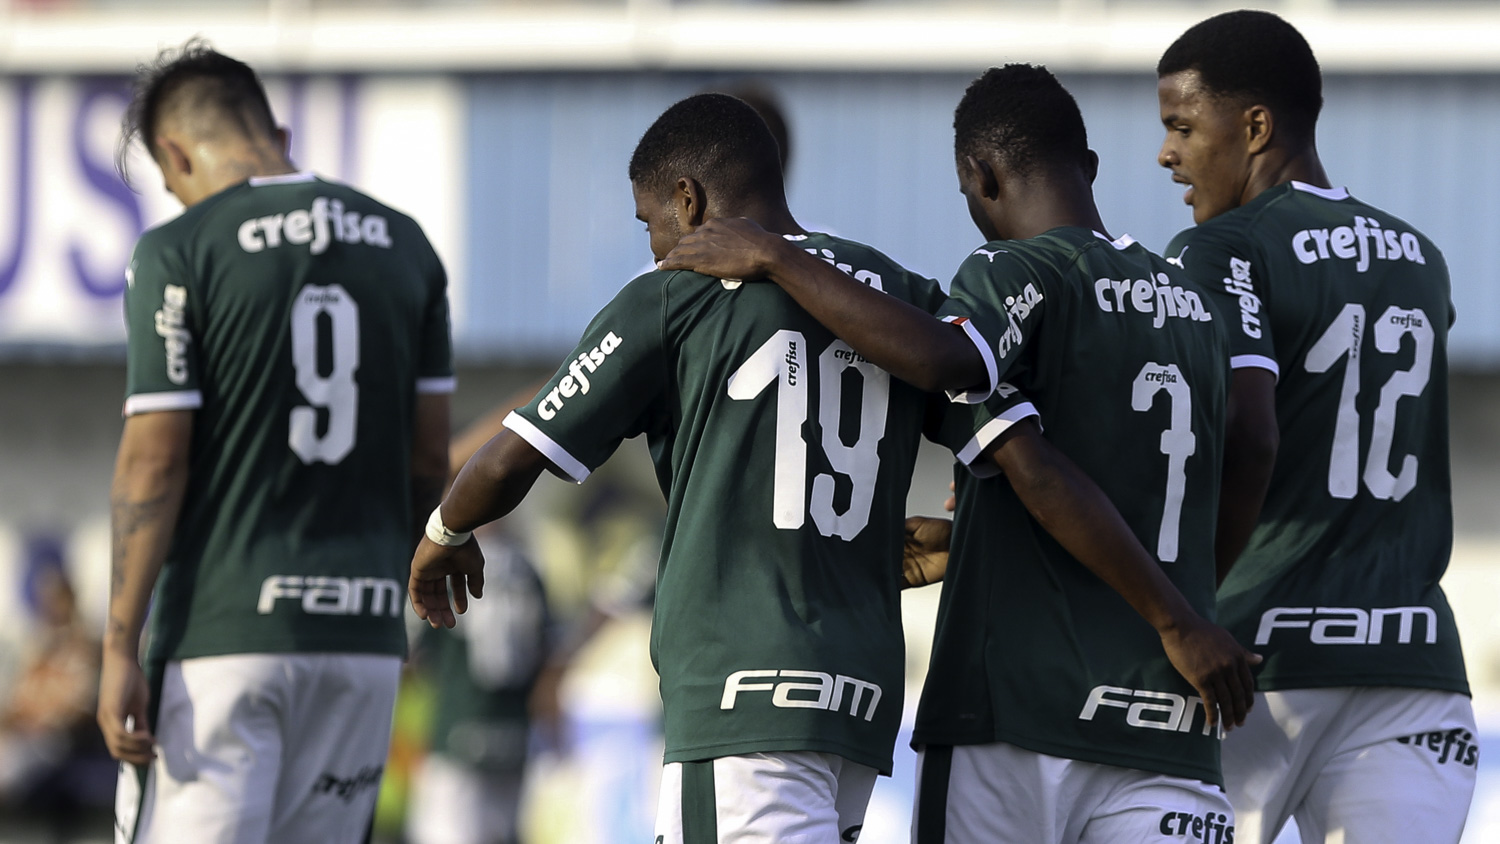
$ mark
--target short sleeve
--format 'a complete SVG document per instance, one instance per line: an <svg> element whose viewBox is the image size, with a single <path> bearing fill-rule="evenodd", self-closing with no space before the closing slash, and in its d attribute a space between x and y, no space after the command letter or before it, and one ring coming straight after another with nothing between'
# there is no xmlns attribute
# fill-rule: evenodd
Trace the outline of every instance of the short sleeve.
<svg viewBox="0 0 1500 844"><path fill-rule="evenodd" d="M988 373L988 383L967 390L948 393L954 402L974 404L987 400L1014 369L1035 332L1042 317L1045 295L1043 284L1026 261L1005 249L981 248L960 266L951 286L950 297L938 313L941 318L960 327L982 356Z"/></svg>
<svg viewBox="0 0 1500 844"><path fill-rule="evenodd" d="M453 392L456 385L453 362L450 308L446 273L439 258L432 252L431 262L426 274L428 297L422 320L417 375L417 393L422 394L445 394Z"/></svg>
<svg viewBox="0 0 1500 844"><path fill-rule="evenodd" d="M976 404L934 401L929 413L928 438L953 452L956 459L978 477L990 477L1000 473L997 466L980 458L991 444L1014 424L1028 418L1041 418L1038 410L1020 390L1003 381L986 401Z"/></svg>
<svg viewBox="0 0 1500 844"><path fill-rule="evenodd" d="M124 300L127 335L127 385L124 416L147 412L194 409L202 405L198 349L195 336L197 303L188 280L189 274L180 257L163 247L156 230L146 233L137 244L126 272L127 283Z"/></svg>
<svg viewBox="0 0 1500 844"><path fill-rule="evenodd" d="M1201 287L1224 317L1229 338L1231 368L1262 368L1279 377L1279 363L1276 357L1270 323L1264 303L1264 285L1260 274L1263 270L1247 245L1237 243L1215 232L1199 227L1180 233L1168 247L1169 261L1178 265Z"/></svg>
<svg viewBox="0 0 1500 844"><path fill-rule="evenodd" d="M668 368L663 330L662 301L663 284L670 273L652 272L631 282L594 318L578 344L552 378L530 403L508 415L503 424L538 450L575 483L580 483L608 458L623 440L644 432L649 425L653 410L666 393Z"/></svg>

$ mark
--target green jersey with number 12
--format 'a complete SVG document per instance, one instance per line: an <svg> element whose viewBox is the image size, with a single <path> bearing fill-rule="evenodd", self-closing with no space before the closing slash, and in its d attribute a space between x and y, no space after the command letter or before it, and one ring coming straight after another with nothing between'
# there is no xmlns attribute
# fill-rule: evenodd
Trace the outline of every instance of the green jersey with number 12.
<svg viewBox="0 0 1500 844"><path fill-rule="evenodd" d="M1221 618L1243 643L1267 658L1258 676L1259 689L1384 685L1468 691L1457 628L1439 583L1448 563L1453 537L1448 444L1447 332L1454 318L1447 267L1439 249L1407 223L1335 189L1321 189L1292 181L1265 191L1249 203L1178 235L1168 252L1223 303L1235 367L1260 367L1278 375L1274 398L1281 443L1258 526L1219 592Z"/></svg>
<svg viewBox="0 0 1500 844"><path fill-rule="evenodd" d="M831 335L775 285L719 280L688 272L650 272L631 281L595 318L571 356L537 397L505 423L579 483L626 438L645 433L668 506L651 640L652 656L661 678L668 763L760 752L818 750L889 772L902 708L904 662L898 587L906 495L921 433L935 429L943 403L888 375ZM801 245L867 284L933 313L945 298L936 282L911 274L867 246L815 233ZM977 428L959 423L953 438L967 443Z"/></svg>
<svg viewBox="0 0 1500 844"><path fill-rule="evenodd" d="M417 223L348 187L302 173L251 180L207 198L142 236L131 259L125 302L128 336L126 414L194 409L189 485L155 597L149 655L152 661L233 653L323 651L404 654L404 584L415 534L410 511L410 460L416 393L453 390L445 276L439 261Z"/></svg>
<svg viewBox="0 0 1500 844"><path fill-rule="evenodd" d="M1222 327L1200 292L1182 273L1126 236L1113 242L1087 229L1068 227L1025 240L990 242L960 266L943 314L964 323L991 368L991 386L1006 380L1036 405L1045 436L1095 481L1196 611L1212 618L1214 578L1213 547L1228 366ZM1124 599L1068 553L1033 519L1005 479L980 479L959 471L955 531L939 610L933 656L917 717L915 740L923 745L1009 743L1038 753L1219 782L1218 744L1194 689L1170 666L1157 633Z"/></svg>

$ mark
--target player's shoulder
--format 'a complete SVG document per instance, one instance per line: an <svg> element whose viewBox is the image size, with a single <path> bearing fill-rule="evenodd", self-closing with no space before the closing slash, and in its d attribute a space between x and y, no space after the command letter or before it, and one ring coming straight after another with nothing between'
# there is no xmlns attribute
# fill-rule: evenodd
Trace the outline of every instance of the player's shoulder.
<svg viewBox="0 0 1500 844"><path fill-rule="evenodd" d="M864 243L825 233L817 233L801 238L788 237L792 241L804 244L803 248L859 280L911 303L928 306L932 297L942 297L941 287L936 280L912 271L876 248Z"/></svg>

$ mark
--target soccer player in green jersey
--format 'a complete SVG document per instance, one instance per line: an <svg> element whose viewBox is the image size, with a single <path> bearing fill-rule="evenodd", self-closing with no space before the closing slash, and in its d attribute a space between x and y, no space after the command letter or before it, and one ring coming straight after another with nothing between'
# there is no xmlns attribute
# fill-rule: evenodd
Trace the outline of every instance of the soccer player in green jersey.
<svg viewBox="0 0 1500 844"><path fill-rule="evenodd" d="M364 840L386 755L392 709L406 643L400 594L411 547L446 477L448 397L453 385L445 275L436 255L415 221L346 186L295 169L254 70L195 41L141 69L121 148L141 140L186 211L140 237L130 263L125 303L128 337L126 418L112 487L113 567L97 720L121 768L118 827L122 840L321 844ZM137 657L149 603L153 622L143 668Z"/></svg>
<svg viewBox="0 0 1500 844"><path fill-rule="evenodd" d="M1160 113L1167 134L1158 160L1183 185L1197 225L1176 237L1167 252L1216 298L1230 330L1231 387L1218 547L1220 620L1245 644L1266 654L1257 682L1263 701L1224 745L1224 772L1243 842L1270 842L1290 817L1295 817L1304 842L1457 842L1475 786L1477 744L1458 632L1440 585L1453 540L1448 451L1447 331L1454 318L1447 267L1438 248L1408 223L1331 185L1314 142L1322 100L1320 69L1307 42L1290 24L1267 12L1241 11L1215 16L1187 30L1163 55L1158 66Z"/></svg>
<svg viewBox="0 0 1500 844"><path fill-rule="evenodd" d="M1223 405L1228 375L1224 333L1197 286L1128 237L1106 236L1090 188L1097 167L1075 101L1045 69L1015 64L989 71L971 85L954 115L959 183L976 225L989 241L961 265L943 313L961 332L888 297L874 296L741 221L717 221L688 236L663 265L774 280L858 351L899 377L929 389L971 388L963 398L1007 402L1018 392L1034 401L1048 440L1097 482L1128 526L1125 536L1091 536L1086 543L1051 510L1026 507L1025 477L985 480L958 473L958 510L931 665L914 737L922 749L915 828L917 842L1006 842L1229 841L1234 827L1220 779L1214 722L1241 723L1250 700L1249 654L1213 624L1213 547Z"/></svg>

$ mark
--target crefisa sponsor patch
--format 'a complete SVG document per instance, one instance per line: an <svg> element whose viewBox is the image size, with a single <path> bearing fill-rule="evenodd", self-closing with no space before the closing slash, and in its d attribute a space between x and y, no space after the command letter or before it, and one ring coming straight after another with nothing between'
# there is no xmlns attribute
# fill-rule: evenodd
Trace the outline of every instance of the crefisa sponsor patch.
<svg viewBox="0 0 1500 844"><path fill-rule="evenodd" d="M1453 728L1448 730L1443 730L1398 737L1396 741L1436 755L1437 764L1454 764L1470 767L1476 767L1479 753L1478 743L1474 735L1466 728Z"/></svg>
<svg viewBox="0 0 1500 844"><path fill-rule="evenodd" d="M1158 827L1160 834L1180 837L1187 841L1203 844L1233 844L1235 828L1231 817L1222 813L1210 811L1200 815L1189 812L1170 812L1163 815Z"/></svg>

